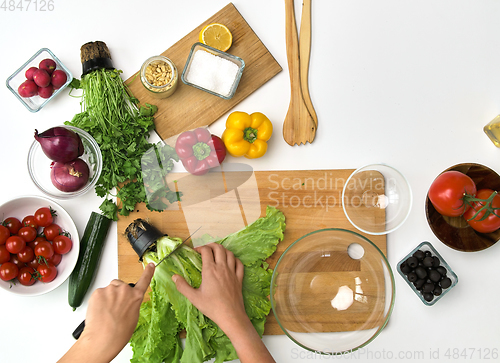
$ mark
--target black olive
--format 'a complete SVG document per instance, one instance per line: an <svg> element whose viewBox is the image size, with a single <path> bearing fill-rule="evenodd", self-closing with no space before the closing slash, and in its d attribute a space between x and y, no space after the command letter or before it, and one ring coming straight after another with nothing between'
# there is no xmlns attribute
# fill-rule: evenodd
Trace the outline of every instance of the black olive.
<svg viewBox="0 0 500 363"><path fill-rule="evenodd" d="M427 292L423 294L424 299L428 302L432 301L434 297L434 296L431 292Z"/></svg>
<svg viewBox="0 0 500 363"><path fill-rule="evenodd" d="M425 258L425 253L423 251L419 250L418 250L413 254L413 258L414 257L421 261Z"/></svg>
<svg viewBox="0 0 500 363"><path fill-rule="evenodd" d="M427 277L427 272L425 268L421 266L418 266L415 270L415 272L417 275L419 279L423 279Z"/></svg>
<svg viewBox="0 0 500 363"><path fill-rule="evenodd" d="M429 272L429 277L433 282L437 282L441 280L441 275L437 270L433 269L432 268Z"/></svg>
<svg viewBox="0 0 500 363"><path fill-rule="evenodd" d="M418 280L413 283L415 287L417 290L421 290L424 284L425 284L425 280L424 279L420 279Z"/></svg>
<svg viewBox="0 0 500 363"><path fill-rule="evenodd" d="M435 290L434 288L433 293L435 296L438 296L442 294L442 288L439 286L435 286Z"/></svg>
<svg viewBox="0 0 500 363"><path fill-rule="evenodd" d="M436 272L437 270L441 275L442 276L446 276L447 272L446 268L442 266L440 266L436 268Z"/></svg>
<svg viewBox="0 0 500 363"><path fill-rule="evenodd" d="M440 261L438 257L437 256L433 256L433 262L432 267L437 268L439 265L440 267Z"/></svg>
<svg viewBox="0 0 500 363"><path fill-rule="evenodd" d="M410 282L414 282L417 281L418 277L415 272L410 272L407 276L407 277Z"/></svg>
<svg viewBox="0 0 500 363"><path fill-rule="evenodd" d="M409 257L406 261L406 262L412 269L417 267L418 266L418 262L417 258L416 258L412 256L413 257Z"/></svg>
<svg viewBox="0 0 500 363"><path fill-rule="evenodd" d="M408 264L404 262L400 265L401 272L404 272L402 273L407 274L411 272L412 270L410 266L408 266Z"/></svg>
<svg viewBox="0 0 500 363"><path fill-rule="evenodd" d="M425 283L423 286L422 292L423 291L425 293L429 293L433 291L435 287L436 286L432 283Z"/></svg>
<svg viewBox="0 0 500 363"><path fill-rule="evenodd" d="M452 281L451 280L449 277L447 277L443 278L440 282L440 286L445 289L451 286Z"/></svg>
<svg viewBox="0 0 500 363"><path fill-rule="evenodd" d="M427 257L431 257L432 255L431 251L425 251L425 256Z"/></svg>
<svg viewBox="0 0 500 363"><path fill-rule="evenodd" d="M423 265L426 267L432 267L433 265L433 258L430 256L426 256L428 257L425 257L423 261Z"/></svg>

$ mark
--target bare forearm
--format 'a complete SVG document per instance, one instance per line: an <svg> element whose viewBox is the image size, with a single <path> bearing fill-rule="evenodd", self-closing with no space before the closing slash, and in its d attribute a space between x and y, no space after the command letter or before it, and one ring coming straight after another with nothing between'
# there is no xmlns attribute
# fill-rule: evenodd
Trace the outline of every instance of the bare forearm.
<svg viewBox="0 0 500 363"><path fill-rule="evenodd" d="M245 318L236 320L228 327L224 331L231 341L236 351L239 358L242 363L274 363L274 360L255 329L246 315Z"/></svg>

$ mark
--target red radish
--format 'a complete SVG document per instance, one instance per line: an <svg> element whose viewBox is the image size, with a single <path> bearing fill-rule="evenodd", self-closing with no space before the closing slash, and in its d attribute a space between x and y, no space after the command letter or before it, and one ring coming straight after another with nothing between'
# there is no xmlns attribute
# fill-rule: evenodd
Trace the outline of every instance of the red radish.
<svg viewBox="0 0 500 363"><path fill-rule="evenodd" d="M34 72L39 68L35 67L30 67L25 73L25 75L28 81L29 80L33 80L33 76Z"/></svg>
<svg viewBox="0 0 500 363"><path fill-rule="evenodd" d="M51 78L52 79L51 82L54 88L54 89L58 89L63 86L66 82L67 80L67 76L65 72L61 70L55 70L52 75Z"/></svg>
<svg viewBox="0 0 500 363"><path fill-rule="evenodd" d="M50 76L56 68L56 66L57 66L55 61L51 59L45 59L41 61L39 65L39 68L45 70Z"/></svg>
<svg viewBox="0 0 500 363"><path fill-rule="evenodd" d="M33 74L33 81L40 87L46 87L50 84L51 80L49 75L46 70L41 69L37 69Z"/></svg>
<svg viewBox="0 0 500 363"><path fill-rule="evenodd" d="M26 98L34 96L38 94L38 88L34 81L30 80L27 80L20 85L18 89L18 92L20 96Z"/></svg>
<svg viewBox="0 0 500 363"><path fill-rule="evenodd" d="M42 98L47 99L51 97L53 93L54 89L52 85L49 84L47 87L39 87L38 90L38 95Z"/></svg>

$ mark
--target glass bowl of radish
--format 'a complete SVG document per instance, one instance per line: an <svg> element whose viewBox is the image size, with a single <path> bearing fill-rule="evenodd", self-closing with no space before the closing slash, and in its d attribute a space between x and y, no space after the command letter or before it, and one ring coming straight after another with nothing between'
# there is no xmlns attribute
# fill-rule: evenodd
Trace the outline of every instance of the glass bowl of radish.
<svg viewBox="0 0 500 363"><path fill-rule="evenodd" d="M93 189L102 172L102 156L99 146L93 137L84 130L71 126L64 125L51 128L41 133L35 130L35 139L28 153L28 171L33 182L42 192L51 197L59 199L69 199L80 196Z"/></svg>
<svg viewBox="0 0 500 363"><path fill-rule="evenodd" d="M57 57L48 48L42 48L8 78L6 82L7 87L29 111L34 113L40 110L53 98L71 83L73 77L71 73Z"/></svg>

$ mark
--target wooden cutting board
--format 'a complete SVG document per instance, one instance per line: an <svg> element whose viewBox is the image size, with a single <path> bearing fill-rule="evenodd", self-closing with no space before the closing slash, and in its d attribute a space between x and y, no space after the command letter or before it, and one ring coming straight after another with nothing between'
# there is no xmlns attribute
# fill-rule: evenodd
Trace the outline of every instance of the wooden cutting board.
<svg viewBox="0 0 500 363"><path fill-rule="evenodd" d="M118 231L118 258L119 278L128 282L136 282L143 271L142 264L138 262L138 257L131 248L124 233L128 225L136 218L148 219L155 226L166 234L184 239L194 230L187 227L186 218L191 226L198 223L206 225L216 223L236 230L240 227L231 223L230 214L240 216L244 224L249 224L259 217L264 216L267 205L276 207L285 214L286 226L284 240L278 244L277 250L267 261L273 269L284 250L297 239L310 232L325 228L341 228L359 232L352 226L343 213L341 198L343 185L353 170L315 170L313 171L255 171L250 179L238 188L236 194L232 191L222 195L215 193L210 201L182 209L182 203L188 204L188 192L177 210L166 210L162 212L151 212L143 205L139 205L136 211L125 217L120 217L117 225ZM363 309L355 310L349 309L346 313L346 325L334 326L325 321L328 317L313 309L310 318L315 319L314 323L325 331L348 331L361 327L367 319L373 319L373 314ZM345 258L345 254L341 250L337 255L337 262L325 271L341 271L347 280L355 280L353 275L363 271L363 265ZM271 311L268 317L264 334L269 335L284 334ZM379 247L382 252L387 255L386 236L364 235ZM383 210L371 208L365 210L368 218L384 218ZM338 288L331 284L325 285L325 291ZM189 214L188 208L195 208L199 214ZM184 174L178 173L173 178L181 179ZM236 199L236 210L229 208L230 203L234 205ZM303 303L314 305L313 301ZM379 311L383 306L376 307ZM256 205L257 213L253 210Z"/></svg>
<svg viewBox="0 0 500 363"><path fill-rule="evenodd" d="M207 126L213 123L282 70L280 66L232 3L230 3L161 54L172 60L179 72L178 87L173 95L165 99L154 99L143 86L137 73L130 77L126 82L134 96L139 100L141 104L148 103L158 106L158 111L155 115L156 131L163 140L187 130L202 126ZM233 44L227 52L243 59L245 63L243 74L235 94L230 100L226 100L195 88L184 84L181 80L181 74L193 44L199 41L199 34L204 26L212 23L220 23L226 25L233 36Z"/></svg>

